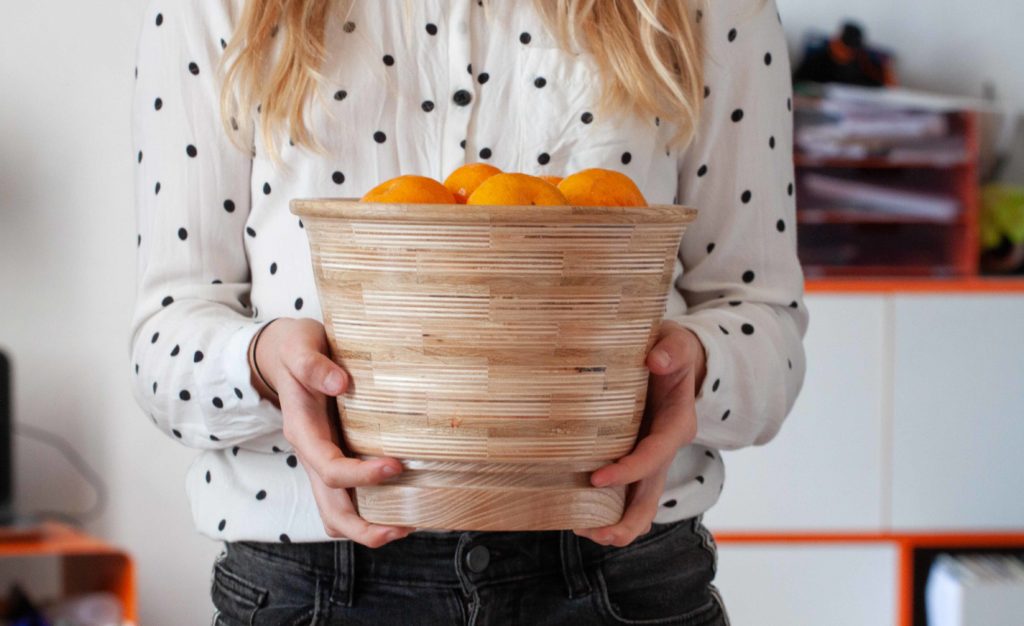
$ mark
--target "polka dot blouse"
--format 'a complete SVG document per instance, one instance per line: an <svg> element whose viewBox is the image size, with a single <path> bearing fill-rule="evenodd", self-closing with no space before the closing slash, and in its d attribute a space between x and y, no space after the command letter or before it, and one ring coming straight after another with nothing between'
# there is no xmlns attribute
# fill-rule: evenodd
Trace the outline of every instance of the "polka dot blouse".
<svg viewBox="0 0 1024 626"><path fill-rule="evenodd" d="M633 178L651 203L681 203L701 211L682 241L667 316L695 332L707 350L707 374L697 397L698 433L694 443L677 451L654 522L663 523L699 514L715 504L725 480L720 451L764 443L775 435L798 395L806 371L803 341L809 318L803 302L803 274L796 255L790 71L786 45L774 0L715 0L691 16L707 34L705 112L694 141L681 150L666 147L674 129L666 119L597 111L600 88L592 56L561 51L528 1L424 0L408 4L360 0L327 20L325 84L308 122L330 153L323 157L281 140L285 169L273 168L250 127L236 129L253 148L251 156L233 147L220 123L215 68L242 8L242 0L150 0L139 35L132 119L138 229L138 291L132 323L131 374L136 400L158 429L178 443L201 450L187 474L186 487L198 531L217 540L328 541L305 473L282 433L282 413L251 386L246 351L252 336L265 321L282 316L322 318L303 223L289 212L288 200L298 197L359 197L378 182L405 173L441 178L466 162L485 161L505 170L560 175L591 167L615 168Z"/></svg>

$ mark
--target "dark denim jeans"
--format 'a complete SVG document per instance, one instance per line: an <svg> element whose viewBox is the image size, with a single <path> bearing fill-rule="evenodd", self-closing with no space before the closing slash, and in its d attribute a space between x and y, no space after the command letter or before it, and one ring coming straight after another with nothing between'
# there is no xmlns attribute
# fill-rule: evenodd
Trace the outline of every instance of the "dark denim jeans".
<svg viewBox="0 0 1024 626"><path fill-rule="evenodd" d="M653 527L627 547L601 546L570 531L416 533L373 550L351 541L283 544L252 542L227 542L213 569L214 626L275 626L324 624L397 625L501 625L659 624L728 626L728 619L713 580L717 561L716 545L699 517Z"/></svg>

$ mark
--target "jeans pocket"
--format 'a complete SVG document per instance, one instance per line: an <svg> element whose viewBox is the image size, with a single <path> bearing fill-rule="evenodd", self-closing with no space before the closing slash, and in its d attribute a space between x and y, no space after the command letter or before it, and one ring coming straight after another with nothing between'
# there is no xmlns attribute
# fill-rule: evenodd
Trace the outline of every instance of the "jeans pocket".
<svg viewBox="0 0 1024 626"><path fill-rule="evenodd" d="M220 626L251 626L255 624L256 613L265 603L268 595L268 591L253 584L229 570L222 559L218 558L214 565L214 570L211 593L211 598L216 610L214 623Z"/></svg>
<svg viewBox="0 0 1024 626"><path fill-rule="evenodd" d="M721 623L721 608L713 593L714 557L705 547L703 536L699 532L699 520L692 518L674 523L672 528L637 546L630 545L612 552L598 564L594 571L598 609L609 622L624 624L673 624L689 626L701 626Z"/></svg>

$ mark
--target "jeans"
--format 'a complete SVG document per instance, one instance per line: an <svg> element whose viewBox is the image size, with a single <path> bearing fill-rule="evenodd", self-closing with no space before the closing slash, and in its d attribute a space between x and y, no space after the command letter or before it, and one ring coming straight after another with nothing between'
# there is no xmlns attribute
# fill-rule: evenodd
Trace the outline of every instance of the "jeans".
<svg viewBox="0 0 1024 626"><path fill-rule="evenodd" d="M698 517L665 524L653 524L651 530L626 547L602 546L568 531L414 533L373 550L351 541L282 544L255 542L228 542L214 563L211 593L215 608L213 626L235 626L349 624L372 625L501 625L656 624L728 626L728 618L713 580L717 564L717 550L713 539Z"/></svg>

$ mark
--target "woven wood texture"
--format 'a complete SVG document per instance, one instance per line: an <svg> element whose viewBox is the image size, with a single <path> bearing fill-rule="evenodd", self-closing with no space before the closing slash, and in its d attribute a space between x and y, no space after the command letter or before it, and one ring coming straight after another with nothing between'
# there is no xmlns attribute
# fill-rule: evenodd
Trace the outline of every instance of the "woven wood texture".
<svg viewBox="0 0 1024 626"><path fill-rule="evenodd" d="M358 512L368 521L457 530L513 530L591 527L616 522L622 514L624 488L598 489L589 486L589 472L631 451L643 413L648 376L644 363L663 315L680 238L697 211L683 207L487 207L369 204L339 199L293 200L291 211L304 219L324 320L334 359L352 375L353 387L338 400L344 446L359 457L392 456L402 460L407 471L377 486L356 488Z"/></svg>

